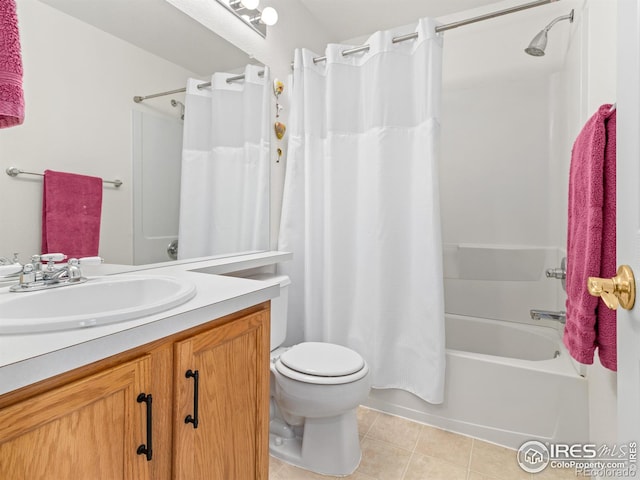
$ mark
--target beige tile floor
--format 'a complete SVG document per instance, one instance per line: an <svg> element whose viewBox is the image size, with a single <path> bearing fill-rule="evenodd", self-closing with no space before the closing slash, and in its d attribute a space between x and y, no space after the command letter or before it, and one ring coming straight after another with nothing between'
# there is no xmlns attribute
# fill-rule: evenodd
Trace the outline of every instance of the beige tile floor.
<svg viewBox="0 0 640 480"><path fill-rule="evenodd" d="M516 452L493 444L452 433L360 406L358 413L358 418L363 457L359 467L354 474L343 478L351 480L553 480L577 479L573 471L554 470L549 468L539 474L531 475L521 470L516 461ZM333 478L312 473L295 467L271 457L269 480L319 480Z"/></svg>

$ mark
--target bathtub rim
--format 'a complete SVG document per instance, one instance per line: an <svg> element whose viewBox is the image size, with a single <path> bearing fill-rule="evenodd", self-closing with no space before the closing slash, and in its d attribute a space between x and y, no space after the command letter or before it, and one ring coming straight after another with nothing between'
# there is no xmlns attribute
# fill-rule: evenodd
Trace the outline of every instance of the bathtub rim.
<svg viewBox="0 0 640 480"><path fill-rule="evenodd" d="M562 328L544 325L538 325L515 321L509 321L455 314L445 313L445 322L448 317L458 319L496 325L503 327L537 334L553 342L556 347L556 351L560 352L559 356L550 359L540 360L528 360L466 351L446 348L446 353L469 359L475 359L495 364L511 365L530 370L536 370L573 377L586 377L583 367L571 357L562 340L564 328L559 324Z"/></svg>

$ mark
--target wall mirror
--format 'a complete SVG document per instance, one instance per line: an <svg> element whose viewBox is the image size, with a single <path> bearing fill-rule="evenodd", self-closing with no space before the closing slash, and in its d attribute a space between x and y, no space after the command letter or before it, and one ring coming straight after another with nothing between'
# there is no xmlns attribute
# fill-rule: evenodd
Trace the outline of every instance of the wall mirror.
<svg viewBox="0 0 640 480"><path fill-rule="evenodd" d="M179 185L182 139L184 92L134 103L134 97L184 88L189 77L207 82L215 72L241 73L248 64L259 64L245 53L163 0L136 2L124 0L21 0L17 2L23 58L26 114L24 125L0 131L0 149L4 161L1 169L16 167L25 171L40 173L48 169L122 180L122 187L106 185L103 192L100 253L108 263L141 264L169 261L167 246L177 238ZM0 257L19 252L22 261L39 252L42 191L42 177L27 175L10 176L2 174L0 178L0 202L16 207L7 209L0 238ZM251 250L267 250L269 246L269 224L268 218ZM226 242L224 249L216 251L215 255L232 255L247 252L244 245L234 248L232 242ZM234 177L225 180L230 191L234 190ZM268 184L264 192L268 213L269 191Z"/></svg>

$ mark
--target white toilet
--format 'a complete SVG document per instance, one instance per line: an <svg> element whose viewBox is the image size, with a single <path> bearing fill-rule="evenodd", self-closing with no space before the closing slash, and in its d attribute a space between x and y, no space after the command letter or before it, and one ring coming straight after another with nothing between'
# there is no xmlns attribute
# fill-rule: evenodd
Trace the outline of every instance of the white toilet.
<svg viewBox="0 0 640 480"><path fill-rule="evenodd" d="M370 389L369 368L361 356L351 349L335 344L316 342L305 342L289 348L280 347L286 337L288 286L291 280L285 275L261 274L249 278L280 284L280 297L271 300L271 395L269 451L271 455L284 461L314 472L327 475L345 476L353 473L360 463L361 455L356 414L356 409L367 397Z"/></svg>

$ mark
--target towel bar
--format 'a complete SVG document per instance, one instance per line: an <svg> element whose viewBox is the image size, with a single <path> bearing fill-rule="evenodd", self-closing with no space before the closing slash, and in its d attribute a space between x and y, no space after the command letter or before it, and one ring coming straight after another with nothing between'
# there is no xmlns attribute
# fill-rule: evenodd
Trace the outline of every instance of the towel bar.
<svg viewBox="0 0 640 480"><path fill-rule="evenodd" d="M42 173L30 172L21 170L16 167L8 167L5 171L8 176L15 177L21 174L41 176L45 175ZM103 180L103 183L113 184L116 188L120 187L123 183L121 180L117 179L112 181L108 180Z"/></svg>

